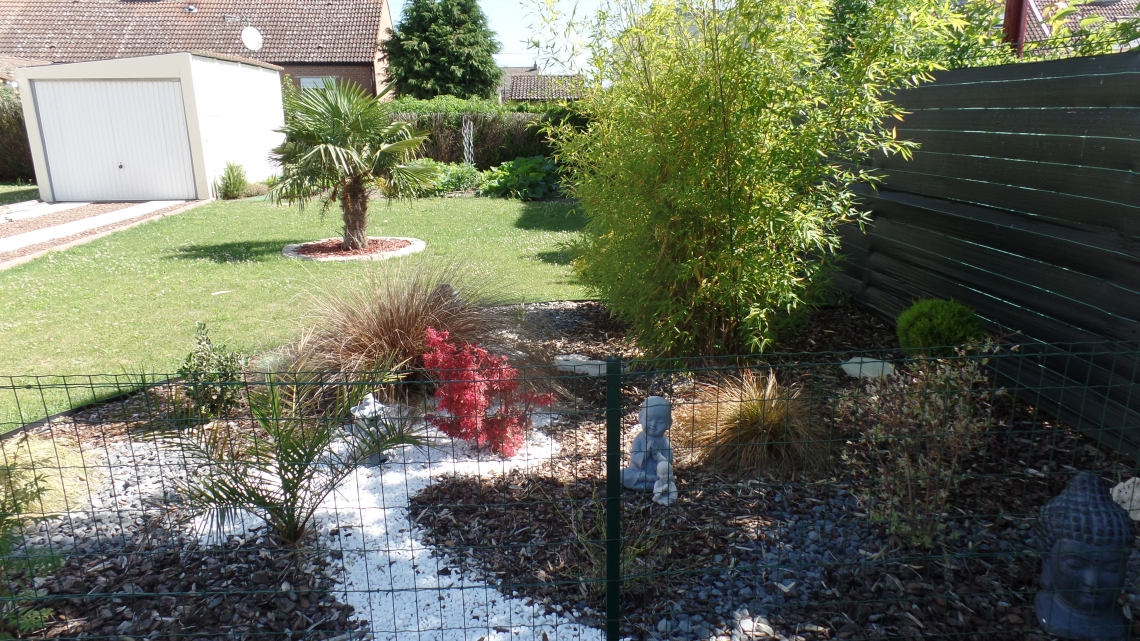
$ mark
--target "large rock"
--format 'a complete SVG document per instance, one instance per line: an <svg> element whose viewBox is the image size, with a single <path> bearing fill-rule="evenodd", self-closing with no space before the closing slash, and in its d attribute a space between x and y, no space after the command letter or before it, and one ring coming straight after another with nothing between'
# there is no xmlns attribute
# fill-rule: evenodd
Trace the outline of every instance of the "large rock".
<svg viewBox="0 0 1140 641"><path fill-rule="evenodd" d="M1140 477L1135 477L1126 481L1120 483L1113 487L1111 493L1113 501L1126 510L1132 520L1140 520Z"/></svg>
<svg viewBox="0 0 1140 641"><path fill-rule="evenodd" d="M841 365L844 372L848 375L854 378L866 377L867 378L880 378L893 375L894 371L893 365L886 361L879 360L858 356L850 359Z"/></svg>

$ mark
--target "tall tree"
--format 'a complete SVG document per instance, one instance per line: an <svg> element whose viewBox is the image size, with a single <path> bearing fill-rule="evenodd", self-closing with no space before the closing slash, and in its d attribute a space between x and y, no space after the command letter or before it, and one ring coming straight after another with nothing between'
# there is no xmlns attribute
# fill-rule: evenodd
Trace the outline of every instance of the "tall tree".
<svg viewBox="0 0 1140 641"><path fill-rule="evenodd" d="M393 83L397 95L426 99L441 95L451 95L464 98L492 97L502 76L493 56L502 48L493 31L488 28L486 17L476 0L413 0L405 6L403 18L380 47L388 65L388 82Z"/></svg>

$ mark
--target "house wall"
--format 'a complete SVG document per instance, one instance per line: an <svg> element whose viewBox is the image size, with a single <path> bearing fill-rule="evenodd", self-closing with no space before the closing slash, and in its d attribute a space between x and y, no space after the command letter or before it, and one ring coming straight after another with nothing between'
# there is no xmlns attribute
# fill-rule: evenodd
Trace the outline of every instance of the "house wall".
<svg viewBox="0 0 1140 641"><path fill-rule="evenodd" d="M277 131L284 123L281 88L278 72L270 69L194 55L191 62L195 87L199 124L203 142L205 168L208 182L212 186L224 170L227 161L242 165L250 182L261 182L277 171L269 159L269 152L283 141L283 135Z"/></svg>
<svg viewBox="0 0 1140 641"><path fill-rule="evenodd" d="M374 76L373 66L368 64L347 64L343 65L325 64L296 64L284 63L280 65L283 69L282 73L290 76L294 86L300 87L299 78L303 76L333 76L356 83L370 93L375 93Z"/></svg>

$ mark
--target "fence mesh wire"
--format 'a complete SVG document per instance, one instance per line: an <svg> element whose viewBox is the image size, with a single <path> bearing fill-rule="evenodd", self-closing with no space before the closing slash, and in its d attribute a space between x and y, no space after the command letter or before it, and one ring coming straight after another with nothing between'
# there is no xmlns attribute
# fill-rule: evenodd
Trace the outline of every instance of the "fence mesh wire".
<svg viewBox="0 0 1140 641"><path fill-rule="evenodd" d="M639 361L619 365L579 364L577 371L521 371L519 381L528 394L504 392L493 371L451 372L443 383L421 376L249 375L245 381L196 386L168 376L10 377L0 381L3 429L0 515L4 526L1 635L35 638L144 639L592 639L613 638L742 639L921 638L1047 639L1033 613L1042 561L1038 513L1080 471L1093 471L1107 488L1133 478L1137 465L1117 450L1134 425L1083 424L1080 431L1041 410L1050 398L1128 401L1135 376L1121 375L1120 362L1135 362L1135 345L969 353L933 358L885 358L884 353L772 355L696 361ZM1122 629L1131 631L1140 555L1121 556L1122 593L1109 590ZM672 425L643 437L638 412L651 395L670 403ZM202 415L190 400L202 391L233 393L234 406L220 418ZM438 393L459 380L451 393L489 401L468 417L441 410ZM607 487L607 446L620 440L620 494ZM413 432L427 444L380 449L383 434ZM1047 365L1062 375L1028 387L1024 373ZM510 417L521 417L526 440L512 442ZM1108 379L1092 373L1106 359L1115 363ZM62 400L75 409L44 419ZM491 438L482 446L447 433ZM365 393L384 406L361 409ZM1114 498L1131 501L1126 484Z"/></svg>

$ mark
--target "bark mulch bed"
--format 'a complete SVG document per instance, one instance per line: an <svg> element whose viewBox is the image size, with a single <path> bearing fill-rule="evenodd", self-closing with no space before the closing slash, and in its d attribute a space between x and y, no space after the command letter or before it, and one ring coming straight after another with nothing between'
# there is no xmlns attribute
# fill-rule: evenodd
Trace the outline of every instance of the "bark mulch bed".
<svg viewBox="0 0 1140 641"><path fill-rule="evenodd" d="M197 542L161 528L150 528L149 535L130 548L117 553L71 556L41 585L48 595L40 603L55 610L51 623L41 634L52 637L139 639L152 636L205 640L260 639L312 639L345 641L365 636L360 623L349 621L354 609L338 602L329 591L332 582L316 561L319 555L269 546L254 534L243 541L235 538L221 548L200 548Z"/></svg>
<svg viewBox="0 0 1140 641"><path fill-rule="evenodd" d="M623 593L623 633L642 638L719 638L775 635L798 640L942 637L1045 641L1034 620L1032 600L1040 567L1033 527L1040 508L1059 493L1077 470L1096 470L1111 483L1128 479L1135 471L1130 461L1022 402L1002 393L985 402L994 419L982 442L961 461L964 475L933 549L917 548L895 536L868 508L868 488L879 474L860 439L860 428L831 415L843 443L825 474L736 479L691 462L678 461L679 502L667 507L655 505L646 494L623 493L623 533L632 556ZM596 395L586 395L576 410L547 428L561 446L556 458L524 473L484 478L446 476L413 498L411 511L427 542L508 593L529 597L552 612L566 612L591 625L602 625L605 595L598 582L604 557L598 544L605 486L604 423ZM800 331L786 338L776 348L845 351L881 350L886 356L900 356L893 330L877 318L853 307L814 311ZM651 390L682 399L691 391L691 378L627 376L624 389L623 452L634 435L634 407ZM798 375L794 366L778 376L825 385L830 395L855 392L861 383L815 366L816 371ZM1123 598L1132 609L1140 605L1140 595L1131 587ZM1134 553L1130 573L1140 571L1140 553ZM682 434L670 434L676 448L684 440Z"/></svg>
<svg viewBox="0 0 1140 641"><path fill-rule="evenodd" d="M342 239L329 239L304 243L296 247L296 253L305 256L322 258L333 257L363 256L400 250L412 245L411 241L402 239L382 238L370 238L369 238L365 247L351 250L343 248Z"/></svg>

